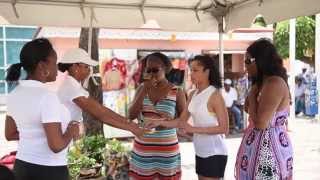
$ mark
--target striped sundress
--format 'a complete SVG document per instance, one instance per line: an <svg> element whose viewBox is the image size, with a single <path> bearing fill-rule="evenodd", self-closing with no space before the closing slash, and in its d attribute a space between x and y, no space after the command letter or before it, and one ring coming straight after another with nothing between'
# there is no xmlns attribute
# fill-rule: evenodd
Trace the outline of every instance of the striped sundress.
<svg viewBox="0 0 320 180"><path fill-rule="evenodd" d="M163 180L179 180L181 176L181 161L177 133L175 128L171 129L161 129L157 128L154 132L144 134L142 138L135 137L133 148L131 155L130 164L130 170L129 175L131 180L152 180L156 179ZM159 101L154 105L147 95L143 101L143 106L139 120L140 123L151 120L158 120L163 114L173 119L176 115L176 100L177 88L173 87L169 92L167 96Z"/></svg>

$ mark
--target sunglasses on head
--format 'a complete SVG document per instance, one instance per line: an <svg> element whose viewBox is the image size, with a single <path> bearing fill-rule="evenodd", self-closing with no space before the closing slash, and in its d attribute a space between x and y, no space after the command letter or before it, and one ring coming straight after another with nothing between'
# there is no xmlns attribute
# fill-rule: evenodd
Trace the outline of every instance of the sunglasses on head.
<svg viewBox="0 0 320 180"><path fill-rule="evenodd" d="M255 63L255 58L246 58L245 60L245 64L249 65L253 63L254 61Z"/></svg>
<svg viewBox="0 0 320 180"><path fill-rule="evenodd" d="M158 68L148 68L146 71L146 73L150 74L151 73L155 74L159 72L161 70Z"/></svg>

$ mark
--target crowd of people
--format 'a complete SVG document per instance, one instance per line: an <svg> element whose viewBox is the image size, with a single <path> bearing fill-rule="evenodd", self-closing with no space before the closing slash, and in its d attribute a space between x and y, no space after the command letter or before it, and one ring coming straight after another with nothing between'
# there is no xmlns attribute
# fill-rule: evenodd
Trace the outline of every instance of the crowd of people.
<svg viewBox="0 0 320 180"><path fill-rule="evenodd" d="M295 99L295 114L296 116L301 115L313 117L319 112L317 112L318 100L317 102L318 96L315 85L316 79L316 77L314 73L312 68L308 68L310 69L304 67L303 69L302 67L302 72L296 76L295 77L295 87L294 91Z"/></svg>
<svg viewBox="0 0 320 180"><path fill-rule="evenodd" d="M192 136L195 152L196 167L195 172L200 180L220 179L224 177L225 170L228 159L228 152L224 136L229 132L229 113L234 113L235 127L239 129L244 128L241 112L236 105L237 94L231 86L231 80L225 80L223 85L217 65L212 57L205 55L197 55L189 61L191 80L195 87L187 97L182 89L174 85L168 80L166 75L171 71L172 66L170 61L166 55L157 52L150 54L144 58L143 81L137 89L135 97L131 103L128 117L122 117L95 101L82 86L81 82L89 76L90 66L97 66L96 62L82 49L75 49L68 51L57 63L57 55L48 39L40 38L31 41L25 44L20 53L20 63L14 64L9 68L6 79L9 83L17 85L8 96L7 105L8 110L5 123L5 134L7 139L19 141L13 172L16 180L38 180L48 179L61 180L69 178L66 153L71 142L79 137L79 124L82 119L81 113L85 111L94 116L97 120L115 127L130 131L135 135L131 154L129 175L131 180L176 180L181 179L181 160L177 130L186 136ZM249 115L249 124L244 133L235 164L235 178L240 180L263 179L292 179L293 159L292 145L286 131L285 124L287 120L290 101L290 95L287 82L287 75L280 58L273 44L268 39L259 39L249 46L246 53L245 63L249 78L252 84L244 104L245 110ZM28 75L25 80L19 80L22 67ZM138 122L132 121L138 118ZM191 116L192 122L188 121Z"/></svg>

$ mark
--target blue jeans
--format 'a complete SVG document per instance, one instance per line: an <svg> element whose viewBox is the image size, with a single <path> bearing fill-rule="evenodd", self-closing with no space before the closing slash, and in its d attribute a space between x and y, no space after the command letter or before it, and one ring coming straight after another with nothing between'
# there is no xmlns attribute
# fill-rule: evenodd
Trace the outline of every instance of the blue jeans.
<svg viewBox="0 0 320 180"><path fill-rule="evenodd" d="M237 106L233 105L231 108L231 112L233 113L235 121L235 125L238 129L242 129L243 128L242 123L242 115L241 111Z"/></svg>
<svg viewBox="0 0 320 180"><path fill-rule="evenodd" d="M302 112L303 113L305 114L305 100L304 96L299 96L301 97L295 97L295 114L297 115Z"/></svg>

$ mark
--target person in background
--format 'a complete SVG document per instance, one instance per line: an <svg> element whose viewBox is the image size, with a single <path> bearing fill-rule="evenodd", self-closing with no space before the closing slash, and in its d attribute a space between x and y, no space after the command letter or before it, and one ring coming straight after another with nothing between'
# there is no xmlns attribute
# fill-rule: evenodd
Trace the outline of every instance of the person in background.
<svg viewBox="0 0 320 180"><path fill-rule="evenodd" d="M298 75L301 79L303 84L307 85L309 83L308 76L308 71L307 67L303 67L302 69L302 73Z"/></svg>
<svg viewBox="0 0 320 180"><path fill-rule="evenodd" d="M238 95L236 89L231 86L232 85L232 81L230 79L226 79L224 83L224 89L222 90L222 94L224 98L226 105L227 109L228 107L228 112L232 113L233 116L234 114L234 128L237 132L238 131L242 129L242 123L243 123L241 111L237 105L236 104L238 99Z"/></svg>
<svg viewBox="0 0 320 180"><path fill-rule="evenodd" d="M170 72L172 67L171 62L167 56L161 53L157 52L151 54L146 57L143 71L145 75L143 83L139 86L129 109L129 118L133 120L137 118L142 126L146 123L152 121L156 122L165 119L169 121L180 115L186 104L185 95L182 89L178 88L166 79L166 75ZM176 128L157 128L152 132L148 133L140 137L135 137L130 163L130 179L135 180L153 179L168 180L176 180L181 179L181 162L180 153Z"/></svg>
<svg viewBox="0 0 320 180"><path fill-rule="evenodd" d="M151 121L147 123L147 128L158 127L179 127L184 129L188 133L193 133L193 140L196 156L195 158L196 162L196 171L199 180L217 180L224 177L224 174L227 162L227 147L225 143L225 134L227 134L229 129L228 124L229 123L227 111L224 100L220 91L222 87L220 75L218 69L218 65L216 65L212 62L217 62L209 56L197 55L189 62L191 73L191 78L197 89L191 93L187 103L187 107L178 119L171 121ZM191 125L187 122L191 114L193 121L193 125Z"/></svg>
<svg viewBox="0 0 320 180"><path fill-rule="evenodd" d="M300 112L305 113L305 94L306 86L303 82L303 79L301 77L297 76L296 78L295 76L295 115L302 113Z"/></svg>
<svg viewBox="0 0 320 180"><path fill-rule="evenodd" d="M56 89L59 98L63 104L67 107L71 114L71 119L77 121L82 121L82 112L84 111L94 116L98 120L104 123L112 126L118 128L130 131L136 136L140 136L145 132L137 124L130 122L125 118L121 116L109 109L105 107L91 97L90 97L88 92L83 88L81 83L89 76L90 72L90 67L98 65L97 61L92 60L86 51L80 48L72 49L67 51L59 61L58 65L58 69L63 73L59 75L59 80L50 86Z"/></svg>
<svg viewBox="0 0 320 180"><path fill-rule="evenodd" d="M78 136L79 132L78 123L71 121L69 112L65 106L61 104L56 94L50 91L46 88L45 83L55 81L57 73L57 55L50 42L47 39L39 38L26 43L23 47L20 53L20 63L11 65L7 74L6 81L11 85L18 84L9 94L7 98L7 113L5 123L5 136L8 141L17 140L18 146L14 169L15 176L17 180L68 180L69 176L67 164L67 148L72 139ZM18 81L21 74L21 67L25 70L27 75L26 80L22 80Z"/></svg>
<svg viewBox="0 0 320 180"><path fill-rule="evenodd" d="M245 63L249 77L255 79L249 93L247 100L247 106L246 110L249 114L249 121L253 124L247 128L245 132L240 146L238 151L235 168L235 177L237 180L266 179L273 179L288 180L292 179L293 173L293 149L287 131L286 122L289 116L290 96L287 80L287 74L283 65L283 61L280 57L274 45L268 39L259 39L251 44L247 49Z"/></svg>

